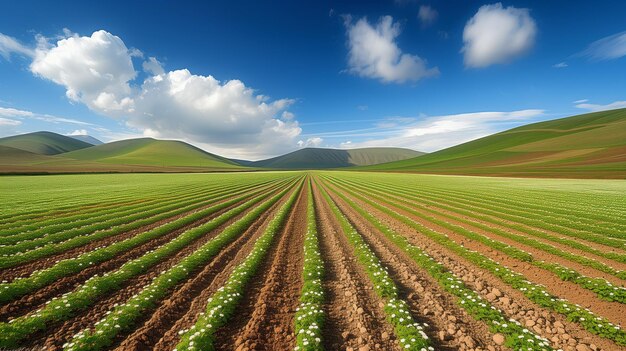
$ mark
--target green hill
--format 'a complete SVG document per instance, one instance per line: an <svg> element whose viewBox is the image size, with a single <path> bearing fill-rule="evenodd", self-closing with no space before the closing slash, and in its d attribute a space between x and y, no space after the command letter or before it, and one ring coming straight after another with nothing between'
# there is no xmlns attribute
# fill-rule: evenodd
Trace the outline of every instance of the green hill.
<svg viewBox="0 0 626 351"><path fill-rule="evenodd" d="M407 159L421 155L424 153L412 150L400 148L367 148L343 150L337 149L315 148L305 148L284 155L264 160L252 162L246 162L245 165L262 168L285 169L324 169L371 165L388 162Z"/></svg>
<svg viewBox="0 0 626 351"><path fill-rule="evenodd" d="M610 110L530 124L512 129L416 158L361 168L365 170L374 170L453 174L529 176L598 177L621 178L626 177L626 109Z"/></svg>
<svg viewBox="0 0 626 351"><path fill-rule="evenodd" d="M58 154L90 147L93 145L67 136L65 136L50 132L40 131L42 132L37 132L1 138L0 141L0 145L22 150L41 155L54 155Z"/></svg>
<svg viewBox="0 0 626 351"><path fill-rule="evenodd" d="M189 144L180 141L158 140L147 138L139 138L108 143L63 154L65 158L84 161L120 165L138 165L164 167L187 167L210 168L238 168L242 167L230 160L204 151Z"/></svg>
<svg viewBox="0 0 626 351"><path fill-rule="evenodd" d="M89 135L69 135L71 138L82 141L88 143L92 145L99 145L103 144L103 142Z"/></svg>

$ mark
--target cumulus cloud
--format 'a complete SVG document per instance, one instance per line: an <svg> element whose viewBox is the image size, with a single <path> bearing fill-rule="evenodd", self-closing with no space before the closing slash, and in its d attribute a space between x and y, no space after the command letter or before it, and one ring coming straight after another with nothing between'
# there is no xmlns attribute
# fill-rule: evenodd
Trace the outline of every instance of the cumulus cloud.
<svg viewBox="0 0 626 351"><path fill-rule="evenodd" d="M500 2L492 5L483 5L477 12L466 24L463 34L464 45L462 50L466 67L478 68L508 62L530 50L534 44L537 31L537 27L528 9L515 8L511 6L504 8Z"/></svg>
<svg viewBox="0 0 626 351"><path fill-rule="evenodd" d="M624 31L598 40L590 44L587 49L583 51L580 55L585 56L594 61L599 61L616 59L621 57L626 56L626 31Z"/></svg>
<svg viewBox="0 0 626 351"><path fill-rule="evenodd" d="M287 110L295 101L291 99L273 99L259 94L239 80L220 81L212 76L195 75L185 68L167 72L154 56L144 60L141 51L127 47L121 38L101 29L89 36L82 36L66 31L66 36L53 43L41 36L37 46L33 51L33 61L29 68L35 75L54 82L64 87L68 98L73 102L83 103L92 110L105 116L121 119L129 127L139 131L142 135L183 140L205 147L211 151L222 150L226 156L253 158L272 155L296 148L301 129L293 114ZM142 81L138 81L133 59L143 61L141 65L147 77Z"/></svg>
<svg viewBox="0 0 626 351"><path fill-rule="evenodd" d="M542 116L545 111L537 109L524 110L505 112L480 112L427 117L420 118L416 123L414 118L395 118L386 130L380 127L374 132L354 133L341 136L353 140L348 143L340 143L340 147L345 148L376 147L385 147L389 146L402 147L428 152L434 151L469 141L501 131ZM366 139L362 141L355 142L353 138Z"/></svg>
<svg viewBox="0 0 626 351"><path fill-rule="evenodd" d="M422 26L427 26L431 25L435 22L438 17L438 12L430 6L428 5L421 5L419 9L418 16L418 18L422 24Z"/></svg>
<svg viewBox="0 0 626 351"><path fill-rule="evenodd" d="M349 67L348 71L359 76L377 79L386 83L395 83L414 82L427 77L437 76L439 72L438 67L428 68L426 61L416 55L403 53L395 41L401 31L400 25L394 22L392 16L384 16L374 25L370 24L365 17L352 24L351 18L347 17L346 22L349 50L348 61Z"/></svg>
<svg viewBox="0 0 626 351"><path fill-rule="evenodd" d="M306 141L302 140L298 141L298 146L302 148L307 147L319 147L323 143L323 139L319 137L311 137L313 138L308 138Z"/></svg>
<svg viewBox="0 0 626 351"><path fill-rule="evenodd" d="M0 55L4 57L7 61L13 53L26 56L31 58L34 54L34 50L23 45L19 41L12 37L0 33Z"/></svg>
<svg viewBox="0 0 626 351"><path fill-rule="evenodd" d="M584 99L586 100L581 100L577 101L575 107L593 112L609 110L617 109L626 108L626 101L615 101L611 103L603 105L599 104L595 104L587 103L588 100Z"/></svg>

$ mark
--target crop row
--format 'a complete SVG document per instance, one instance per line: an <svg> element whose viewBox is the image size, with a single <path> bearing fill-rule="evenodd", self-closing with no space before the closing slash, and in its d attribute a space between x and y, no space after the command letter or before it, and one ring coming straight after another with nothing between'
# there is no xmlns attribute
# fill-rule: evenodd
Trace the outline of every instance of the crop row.
<svg viewBox="0 0 626 351"><path fill-rule="evenodd" d="M572 269L558 264L535 260L533 255L520 249L492 239L458 225L426 215L421 212L413 211L416 216L462 235L472 240L504 253L514 258L530 263L553 273L563 280L573 282L598 294L602 299L626 303L626 288L618 287L603 279L586 277ZM626 272L616 270L600 262L581 256L560 250L554 247L538 241L495 228L444 213L441 215L457 221L467 223L484 230L496 233L502 237L508 238L520 243L536 248L557 256L565 258L616 276L622 279L626 279ZM387 199L393 198L398 200L392 204L400 203L414 207L419 205L401 198L387 195ZM384 192L368 189L368 193L386 195ZM361 187L356 189L366 189Z"/></svg>
<svg viewBox="0 0 626 351"><path fill-rule="evenodd" d="M322 329L325 319L325 313L322 306L325 300L325 295L322 282L324 275L324 263L320 252L318 235L311 183L308 183L307 204L307 229L304 240L304 249L303 284L300 297L300 303L296 311L294 318L295 324L296 342L295 351L322 351Z"/></svg>
<svg viewBox="0 0 626 351"><path fill-rule="evenodd" d="M384 312L388 320L393 327L394 331L402 349L413 350L433 350L430 339L423 330L424 326L416 322L411 315L409 311L408 304L398 296L398 289L390 275L379 259L355 228L350 223L330 197L325 189L321 188L322 195L329 206L333 214L338 221L358 261L362 266L373 285L375 291L379 297L385 301Z"/></svg>
<svg viewBox="0 0 626 351"><path fill-rule="evenodd" d="M370 213L359 206L343 194L336 192L334 193L371 224L390 241L408 255L418 266L426 271L445 290L458 298L458 305L477 320L485 322L493 333L501 333L505 338L505 345L514 350L535 350L539 351L550 350L548 341L522 327L520 322L509 318L500 310L492 306L477 293L465 285L460 279L418 247L411 244L407 238L397 233Z"/></svg>
<svg viewBox="0 0 626 351"><path fill-rule="evenodd" d="M414 229L441 245L478 266L488 271L515 289L519 290L530 300L543 307L564 315L570 320L576 322L592 333L609 339L620 345L626 345L626 332L616 325L584 308L552 295L542 286L529 281L522 275L477 252L468 249L452 240L445 235L412 220L408 217L380 204L387 203L386 199L372 196L376 201L371 200L367 197L344 188L346 192ZM415 211L408 207L397 204L392 206L408 213L415 214Z"/></svg>
<svg viewBox="0 0 626 351"><path fill-rule="evenodd" d="M204 312L200 314L195 324L189 330L180 330L181 340L174 350L213 350L216 331L227 323L233 315L237 306L242 298L247 285L262 263L274 240L287 218L291 209L302 189L302 182L299 187L290 197L270 222L263 233L256 241L251 251L241 263L235 267L224 285L217 290L209 299Z"/></svg>
<svg viewBox="0 0 626 351"><path fill-rule="evenodd" d="M117 306L108 312L106 317L97 322L93 330L84 330L75 335L73 339L64 345L64 349L69 351L80 350L101 350L110 345L121 332L131 330L142 316L155 308L172 290L176 285L187 279L200 267L204 266L226 246L231 243L245 231L253 222L286 194L290 186L248 213L191 254L183 259L179 263L163 272L125 303Z"/></svg>
<svg viewBox="0 0 626 351"><path fill-rule="evenodd" d="M67 320L78 311L86 308L106 294L120 289L123 283L133 277L147 272L149 268L155 265L164 259L180 251L197 239L214 230L234 217L262 201L269 195L263 194L252 199L239 206L228 211L206 223L188 230L169 242L151 251L136 259L129 261L113 272L108 272L101 276L94 276L73 291L48 302L45 307L30 314L16 318L6 323L0 323L0 347L12 347L39 330L44 330L49 322Z"/></svg>
<svg viewBox="0 0 626 351"><path fill-rule="evenodd" d="M0 257L0 267L10 267L15 266L40 258L55 254L99 240L132 230L152 223L207 206L209 204L199 203L194 203L180 208L175 208L168 212L156 213L151 217L137 220L108 229L99 231L89 235L78 236L61 243L51 244L17 255L5 257ZM163 227L173 223L185 225L189 223L189 219L195 218L195 221L203 217L198 214L192 217L188 215L182 218L176 219L166 224L156 228L160 234L165 234ZM242 192L228 193L226 190L225 194L219 193L213 195L219 195L211 201L214 203L229 198ZM125 246L123 243L132 241L124 240L111 245L124 245L126 249L142 244L147 241L139 239L135 236L132 246ZM217 211L221 210L229 206L235 204L231 201L227 201L228 205L217 207ZM142 233L141 237L152 238L152 235L145 235L149 232L154 232L150 230L147 232ZM93 251L103 252L106 247L100 247ZM262 187L251 192L253 194L257 193L265 188ZM196 213L205 213L205 216L215 211L207 212L200 210ZM176 229L181 226L171 226L167 227ZM240 202L245 197L238 197ZM95 255L101 259L105 259L99 255ZM2 293L0 290L0 301L2 301L1 295ZM113 249L113 251L120 252L119 250ZM89 262L94 262L90 258Z"/></svg>

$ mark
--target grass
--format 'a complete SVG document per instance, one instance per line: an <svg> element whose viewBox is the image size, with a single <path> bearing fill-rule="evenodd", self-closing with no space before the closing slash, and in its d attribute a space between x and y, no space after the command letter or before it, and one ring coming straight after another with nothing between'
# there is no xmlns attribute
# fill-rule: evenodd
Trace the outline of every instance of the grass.
<svg viewBox="0 0 626 351"><path fill-rule="evenodd" d="M53 155L85 148L92 146L91 144L69 137L49 132L36 132L26 134L13 136L4 138L0 138L0 145L14 148L36 154L43 155Z"/></svg>
<svg viewBox="0 0 626 351"><path fill-rule="evenodd" d="M526 125L482 138L416 158L361 168L367 170L456 174L569 177L578 178L626 178L626 109L619 109L575 116L571 117Z"/></svg>

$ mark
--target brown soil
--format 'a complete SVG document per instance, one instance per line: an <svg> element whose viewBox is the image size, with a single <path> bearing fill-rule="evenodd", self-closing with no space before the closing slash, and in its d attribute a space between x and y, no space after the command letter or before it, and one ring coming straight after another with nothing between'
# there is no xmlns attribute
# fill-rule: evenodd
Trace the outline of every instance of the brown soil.
<svg viewBox="0 0 626 351"><path fill-rule="evenodd" d="M399 350L392 326L386 321L383 309L384 303L375 293L371 281L367 278L357 262L352 250L346 241L345 236L339 225L316 185L313 187L320 240L321 252L325 262L325 271L324 288L328 296L328 300L325 309L327 316L323 330L323 342L326 349L331 350Z"/></svg>
<svg viewBox="0 0 626 351"><path fill-rule="evenodd" d="M227 277L224 272L230 273L235 266L250 252L254 242L262 233L282 202L280 201L263 214L238 238L232 243L228 245L192 279L188 280L175 289L169 297L161 303L154 313L146 317L141 326L127 337L120 336L121 343L116 350L172 350L178 340L176 331L181 329L180 325L174 327L184 316L190 314L195 316L202 311L208 297L203 295L213 292L226 281ZM165 345L169 343L162 338L167 335L168 331L175 331L171 335L177 336L171 339L172 345Z"/></svg>
<svg viewBox="0 0 626 351"><path fill-rule="evenodd" d="M254 300L254 306L251 315L243 314L238 314L236 320L240 318L245 324L233 334L223 333L222 344L217 343L218 349L233 349L233 345L236 350L292 350L295 344L294 315L299 303L299 296L302 285L303 253L304 237L306 233L307 195L307 189L303 188L287 222L283 229L277 251L265 280L257 280L263 284L261 290ZM241 325L241 321L236 321L228 325ZM225 330L232 330L236 328L225 328Z"/></svg>
<svg viewBox="0 0 626 351"><path fill-rule="evenodd" d="M341 210L374 251L384 265L389 268L392 277L400 289L400 297L407 301L418 321L426 323L432 327L427 332L436 343L435 348L439 350L472 350L478 347L485 350L489 346L497 350L503 349L493 342L493 335L485 324L475 320L457 305L457 298L443 290L435 280L425 271L419 268L415 262L391 242L378 230L331 191L331 196Z"/></svg>
<svg viewBox="0 0 626 351"><path fill-rule="evenodd" d="M143 274L132 278L123 284L122 288L101 300L97 302L88 310L78 314L70 319L37 335L28 342L33 345L44 345L50 350L54 350L60 348L63 343L71 338L74 334L83 329L93 327L93 324L103 318L106 312L111 309L113 305L122 303L138 292L161 272L171 267L213 238L225 228L243 216L245 213L231 219L214 230L206 234L172 256L165 258L158 264L152 267Z"/></svg>
<svg viewBox="0 0 626 351"><path fill-rule="evenodd" d="M415 245L419 247L447 268L487 300L500 309L510 318L514 318L525 325L534 325L530 329L539 335L549 339L555 349L573 350L580 344L584 344L580 348L595 346L600 350L613 351L619 350L624 351L626 347L619 346L611 341L589 333L576 323L569 322L564 316L545 309L528 300L521 292L504 283L489 272L476 266L399 221L392 218L361 201L350 196L357 204L371 213L399 233L404 235ZM393 210L402 213L399 209L387 206ZM497 296L493 300L491 296Z"/></svg>

